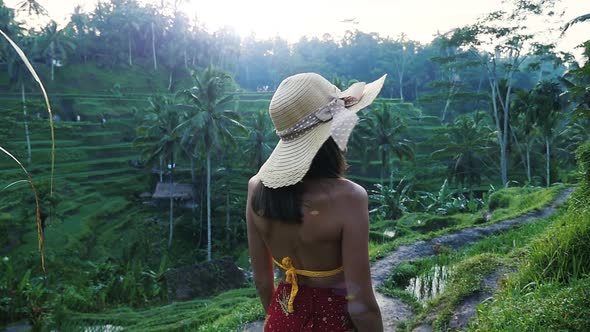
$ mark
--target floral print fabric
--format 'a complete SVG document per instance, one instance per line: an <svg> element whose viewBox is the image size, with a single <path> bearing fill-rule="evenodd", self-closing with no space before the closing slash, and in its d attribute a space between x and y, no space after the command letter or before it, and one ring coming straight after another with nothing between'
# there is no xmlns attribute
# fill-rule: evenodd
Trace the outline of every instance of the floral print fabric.
<svg viewBox="0 0 590 332"><path fill-rule="evenodd" d="M299 290L294 302L294 313L288 313L288 303L292 285L281 281L274 294L268 312L264 328L264 332L306 331L304 332L318 331L335 332L346 331L346 332L355 330L347 311L346 291L342 289L309 287L301 284Z"/></svg>

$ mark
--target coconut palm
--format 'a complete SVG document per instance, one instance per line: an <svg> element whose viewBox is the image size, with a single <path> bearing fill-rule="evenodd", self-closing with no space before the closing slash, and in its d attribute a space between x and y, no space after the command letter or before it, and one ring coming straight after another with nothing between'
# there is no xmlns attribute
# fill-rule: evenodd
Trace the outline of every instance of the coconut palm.
<svg viewBox="0 0 590 332"><path fill-rule="evenodd" d="M30 17L33 14L38 15L36 16L43 15L47 15L47 11L38 1L34 0L24 0L17 4L17 6L19 11L23 11L27 12Z"/></svg>
<svg viewBox="0 0 590 332"><path fill-rule="evenodd" d="M230 129L235 128L246 129L239 121L239 116L237 112L228 109L233 100L233 95L227 93L231 83L231 79L228 75L209 66L204 71L196 71L192 75L195 86L182 92L186 100L182 106L185 111L183 116L187 119L178 126L177 130L182 131L185 137L190 137L189 141L200 142L196 147L200 146L206 154L206 181L207 191L206 195L207 213L207 259L211 261L211 160L213 152L221 148L224 143L235 144L235 138Z"/></svg>
<svg viewBox="0 0 590 332"><path fill-rule="evenodd" d="M132 35L140 30L140 24L138 21L138 14L133 11L135 7L128 6L124 8L124 18L123 23L121 27L122 31L125 31L127 35L128 56L128 60L129 66L133 66L132 47Z"/></svg>
<svg viewBox="0 0 590 332"><path fill-rule="evenodd" d="M536 123L536 114L533 103L533 98L529 91L519 90L515 92L515 97L513 100L512 110L515 114L513 116L515 120L511 128L511 132L516 140L522 141L525 149L523 160L525 165L528 183L530 183L532 179L531 168L531 160L530 156L532 147L535 141Z"/></svg>
<svg viewBox="0 0 590 332"><path fill-rule="evenodd" d="M154 164L156 159L160 159L160 169L162 169L162 162L170 166L170 182L172 187L173 181L173 172L177 154L180 148L180 142L181 138L179 132L175 129L178 127L180 118L179 113L175 108L173 102L165 96L158 96L149 99L150 106L146 111L141 120L141 125L137 129L137 136L134 142L134 146L138 148L146 165ZM173 194L170 194L169 234L168 247L172 244L174 225Z"/></svg>
<svg viewBox="0 0 590 332"><path fill-rule="evenodd" d="M360 122L358 131L361 139L365 142L375 141L377 145L369 148L373 148L380 154L381 168L381 173L380 177L382 185L386 173L390 178L390 187L392 187L391 169L391 153L401 160L405 158L410 159L414 159L413 142L403 137L406 131L406 127L401 118L393 114L393 111L388 103L382 103L380 106L370 112L368 116Z"/></svg>
<svg viewBox="0 0 590 332"><path fill-rule="evenodd" d="M35 48L40 55L50 58L51 68L51 80L54 80L55 67L58 61L62 61L66 59L68 55L72 53L75 50L76 46L72 38L68 36L64 33L64 29L58 29L56 21L53 21L43 29L41 37L36 40Z"/></svg>
<svg viewBox="0 0 590 332"><path fill-rule="evenodd" d="M273 134L272 125L269 119L268 112L261 108L259 111L253 114L251 123L248 124L250 133L249 139L250 147L245 151L253 152L256 168L257 170L262 166L263 162L269 154L272 149L271 145L269 143L272 139Z"/></svg>
<svg viewBox="0 0 590 332"><path fill-rule="evenodd" d="M554 134L554 130L557 124L562 106L562 102L560 96L562 92L558 83L550 81L540 81L534 88L532 92L533 103L535 108L537 125L539 126L543 135L545 145L546 163L546 185L550 186L551 182L550 175L550 148Z"/></svg>
<svg viewBox="0 0 590 332"><path fill-rule="evenodd" d="M466 179L470 186L479 181L482 171L485 167L484 160L490 149L493 133L491 129L483 123L485 113L477 112L472 115L464 115L459 117L452 125L448 126L439 139L448 142L445 148L436 151L432 153L433 158L450 159L454 161L450 170L450 175L456 179L456 181L463 184Z"/></svg>

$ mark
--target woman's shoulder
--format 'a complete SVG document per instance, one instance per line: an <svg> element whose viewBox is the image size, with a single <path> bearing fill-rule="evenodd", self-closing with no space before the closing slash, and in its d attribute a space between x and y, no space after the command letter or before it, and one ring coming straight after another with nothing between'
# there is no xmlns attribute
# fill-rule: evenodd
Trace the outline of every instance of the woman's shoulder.
<svg viewBox="0 0 590 332"><path fill-rule="evenodd" d="M260 183L260 179L256 176L258 175L255 175L251 177L248 182L248 192L250 192L254 190Z"/></svg>
<svg viewBox="0 0 590 332"><path fill-rule="evenodd" d="M342 178L341 180L340 178L339 189L340 196L345 200L353 201L358 202L364 202L368 200L368 196L367 192L364 187L350 180Z"/></svg>
<svg viewBox="0 0 590 332"><path fill-rule="evenodd" d="M338 188L344 195L347 195L353 197L360 198L365 197L367 196L367 192L364 187L348 179L344 178L340 178L336 180Z"/></svg>
<svg viewBox="0 0 590 332"><path fill-rule="evenodd" d="M343 178L339 178L337 179L324 179L312 184L309 184L310 194L315 197L321 197L325 200L331 202L335 199L342 202L363 202L367 200L367 191L360 185L350 180Z"/></svg>

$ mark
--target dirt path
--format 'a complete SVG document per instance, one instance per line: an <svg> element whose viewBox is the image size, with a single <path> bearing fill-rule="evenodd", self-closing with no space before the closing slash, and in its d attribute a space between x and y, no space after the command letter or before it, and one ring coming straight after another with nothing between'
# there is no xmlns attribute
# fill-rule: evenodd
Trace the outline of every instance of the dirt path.
<svg viewBox="0 0 590 332"><path fill-rule="evenodd" d="M569 196L574 189L569 188L562 191L554 202L550 205L537 211L527 213L521 216L512 219L508 219L491 225L466 229L450 234L424 241L418 241L410 245L400 247L390 255L376 262L371 268L373 284L375 288L382 284L388 277L392 268L401 262L419 259L435 255L437 247L444 246L456 249L475 242L495 233L500 233L521 224L529 223L541 218L545 218L555 213L558 206L562 204ZM413 313L409 306L397 299L385 296L376 291L377 299L381 308L385 331L395 331L397 323L410 319Z"/></svg>
<svg viewBox="0 0 590 332"><path fill-rule="evenodd" d="M371 268L372 281L375 289L386 281L393 267L401 262L414 260L436 255L436 248L443 246L456 249L475 242L495 233L500 233L521 224L529 223L541 218L545 218L555 213L558 206L564 203L574 189L569 188L562 191L552 204L537 211L527 213L521 216L481 227L475 227L458 231L454 233L423 241L418 241L410 245L399 247L396 251L374 263ZM387 296L375 291L375 294L381 310L385 331L396 331L397 323L410 319L413 313L410 307L398 299ZM459 326L464 325L474 313L473 308L482 300L474 298L466 302L459 308L462 312L460 320L453 322ZM262 330L262 322L258 321L245 325L242 331L257 332ZM423 331L430 330L429 326L422 325L416 330ZM494 284L491 279L490 285Z"/></svg>

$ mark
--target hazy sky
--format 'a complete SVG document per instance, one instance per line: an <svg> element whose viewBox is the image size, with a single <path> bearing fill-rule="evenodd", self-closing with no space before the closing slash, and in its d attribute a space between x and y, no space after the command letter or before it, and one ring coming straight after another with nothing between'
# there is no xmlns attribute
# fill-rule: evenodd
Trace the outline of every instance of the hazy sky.
<svg viewBox="0 0 590 332"><path fill-rule="evenodd" d="M381 35L394 37L403 32L411 39L427 43L437 31L445 32L453 28L473 22L478 16L500 8L501 0L339 0L294 0L290 1L270 0L186 0L183 9L189 17L196 17L212 31L223 26L232 26L240 35L245 36L253 33L260 38L280 36L294 42L303 35L321 36L325 31L335 36L341 36L343 31L356 28L366 32L377 32ZM38 0L56 21L64 21L78 3L90 9L97 0ZM558 40L559 49L572 51L573 47L590 38L590 23L586 22L573 27L562 40ZM560 6L567 11L563 19L567 20L590 12L590 0L562 0ZM22 0L5 0L6 5L13 6ZM356 24L341 21L354 19ZM161 0L151 0L159 4Z"/></svg>

